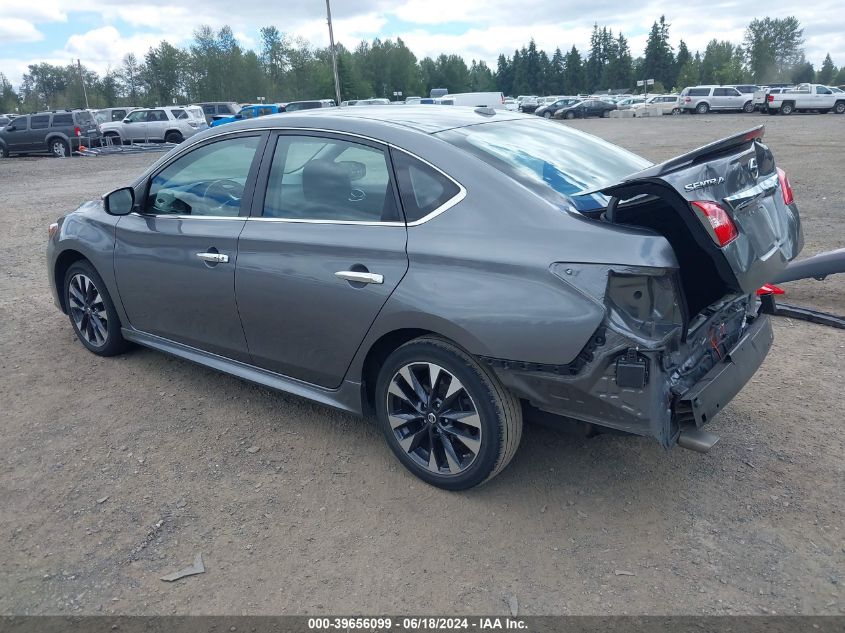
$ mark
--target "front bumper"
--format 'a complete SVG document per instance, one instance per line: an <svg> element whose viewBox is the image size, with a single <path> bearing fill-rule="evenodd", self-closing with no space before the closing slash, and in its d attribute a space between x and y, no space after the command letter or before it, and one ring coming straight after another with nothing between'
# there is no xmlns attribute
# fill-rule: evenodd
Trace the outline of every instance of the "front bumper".
<svg viewBox="0 0 845 633"><path fill-rule="evenodd" d="M699 427L708 422L735 397L760 366L771 348L773 340L773 331L769 315L759 315L736 344L719 363L685 393L680 398L680 406L692 412L695 423Z"/></svg>

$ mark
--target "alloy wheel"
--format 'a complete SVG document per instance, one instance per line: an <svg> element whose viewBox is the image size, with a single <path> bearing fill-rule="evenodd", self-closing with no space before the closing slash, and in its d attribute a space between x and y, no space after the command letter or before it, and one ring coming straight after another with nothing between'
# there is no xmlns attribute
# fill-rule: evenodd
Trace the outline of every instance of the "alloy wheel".
<svg viewBox="0 0 845 633"><path fill-rule="evenodd" d="M93 347L102 347L106 342L108 335L108 316L105 304L101 295L93 281L86 275L79 273L72 277L68 286L68 305L70 313L79 334Z"/></svg>
<svg viewBox="0 0 845 633"><path fill-rule="evenodd" d="M66 157L66 151L65 144L60 141L54 141L52 148L53 154L57 157Z"/></svg>
<svg viewBox="0 0 845 633"><path fill-rule="evenodd" d="M464 471L472 465L478 456L482 443L481 422L478 411L468 391L456 376L437 364L426 362L408 363L397 371L391 380L387 394L387 416L394 436L401 449L420 466L437 475L455 475Z"/></svg>

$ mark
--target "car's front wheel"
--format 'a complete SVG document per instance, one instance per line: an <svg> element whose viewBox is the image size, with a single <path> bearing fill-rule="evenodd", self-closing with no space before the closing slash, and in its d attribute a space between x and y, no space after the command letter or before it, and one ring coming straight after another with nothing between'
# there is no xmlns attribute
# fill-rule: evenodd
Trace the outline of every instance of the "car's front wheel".
<svg viewBox="0 0 845 633"><path fill-rule="evenodd" d="M841 114L845 113L845 101L839 101L834 105L833 110L836 114Z"/></svg>
<svg viewBox="0 0 845 633"><path fill-rule="evenodd" d="M549 111L545 111L543 114L544 118L549 119L552 117L552 113Z"/></svg>
<svg viewBox="0 0 845 633"><path fill-rule="evenodd" d="M565 117L565 118L570 120L575 118L575 116L574 112L566 112Z"/></svg>
<svg viewBox="0 0 845 633"><path fill-rule="evenodd" d="M90 263L86 261L78 261L70 266L65 274L64 287L65 305L73 328L78 338L89 351L101 356L112 356L123 352L128 345L121 333L120 321L113 303L102 279Z"/></svg>
<svg viewBox="0 0 845 633"><path fill-rule="evenodd" d="M169 143L178 144L184 140L183 136L180 132L174 131L170 131L172 132L168 132L165 138L165 142Z"/></svg>
<svg viewBox="0 0 845 633"><path fill-rule="evenodd" d="M405 344L392 353L382 366L376 386L376 406L378 421L390 447L403 465L419 478L437 487L452 490L467 489L491 479L509 463L516 451L522 434L522 413L519 400L505 388L492 372L455 345L436 337L422 337Z"/></svg>
<svg viewBox="0 0 845 633"><path fill-rule="evenodd" d="M746 113L753 113L755 112L755 108L754 103L750 101L745 103L743 107L743 111Z"/></svg>
<svg viewBox="0 0 845 633"><path fill-rule="evenodd" d="M68 143L61 139L57 138L50 141L49 145L51 153L56 157L64 158L70 156L70 147Z"/></svg>

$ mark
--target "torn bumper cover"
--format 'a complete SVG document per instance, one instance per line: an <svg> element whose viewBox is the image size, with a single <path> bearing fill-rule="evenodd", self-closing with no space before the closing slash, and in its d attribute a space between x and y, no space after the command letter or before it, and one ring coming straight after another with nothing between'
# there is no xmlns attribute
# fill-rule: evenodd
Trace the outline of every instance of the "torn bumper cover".
<svg viewBox="0 0 845 633"><path fill-rule="evenodd" d="M509 388L541 410L638 435L656 437L664 447L673 447L683 429L698 427L709 421L738 393L759 367L773 342L770 318L749 313L749 296L729 294L690 320L669 308L680 303L664 296L678 291L673 269L565 264L565 268L551 271L582 291L588 288L591 296L605 308L605 318L599 329L574 361L559 366L537 365L493 359L485 359Z"/></svg>

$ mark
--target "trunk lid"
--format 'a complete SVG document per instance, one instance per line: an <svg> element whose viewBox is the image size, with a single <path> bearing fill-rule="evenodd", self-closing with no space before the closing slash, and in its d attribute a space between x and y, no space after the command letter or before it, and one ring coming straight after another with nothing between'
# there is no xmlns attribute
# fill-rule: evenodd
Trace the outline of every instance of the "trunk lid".
<svg viewBox="0 0 845 633"><path fill-rule="evenodd" d="M702 277L714 271L723 283L722 294L732 291L751 293L764 284L773 280L803 248L803 236L797 207L783 189L789 186L784 174L777 169L772 153L761 140L765 129L761 126L704 146L626 177L623 181L599 190L611 198L604 216L605 221L649 227L665 235L675 250L682 268L687 265L685 288L688 297L698 283L711 288L712 299L719 294L713 282ZM708 217L707 209L716 212L719 217ZM706 257L712 266L702 263L700 257Z"/></svg>

